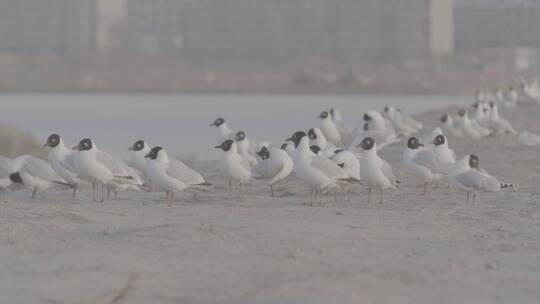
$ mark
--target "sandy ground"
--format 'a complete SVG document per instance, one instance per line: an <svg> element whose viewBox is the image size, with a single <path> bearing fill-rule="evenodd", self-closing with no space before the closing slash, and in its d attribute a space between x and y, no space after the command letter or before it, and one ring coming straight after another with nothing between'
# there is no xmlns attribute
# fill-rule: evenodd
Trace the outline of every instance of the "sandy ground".
<svg viewBox="0 0 540 304"><path fill-rule="evenodd" d="M386 194L384 204L367 204L364 187L349 197L341 195L336 203L331 195L308 207L309 194L301 182L292 179L280 186L279 197L271 198L266 184L255 182L246 188L242 198L237 191L229 198L225 182L213 163L202 164L201 170L215 186L212 192L203 194L195 201L190 193L181 194L172 208L166 207L162 193L123 193L118 201L108 201L102 204L90 202L90 191L85 191L77 200L71 200L69 191L44 193L30 201L28 191L12 192L2 196L9 202L0 204L0 303L380 303L538 303L540 299L540 191L537 187L540 168L539 148L519 147L515 136L484 139L477 148L462 140L449 139L459 156L473 152L480 156L481 165L502 181L520 183L520 191L481 195L473 207L465 206L465 195L448 189L445 180L423 197L421 183L406 173L401 163L402 143L388 148L381 153L393 166L402 181L402 190ZM540 108L524 107L510 112L502 112L519 128L540 132ZM443 111L422 114L422 120L433 125Z"/></svg>

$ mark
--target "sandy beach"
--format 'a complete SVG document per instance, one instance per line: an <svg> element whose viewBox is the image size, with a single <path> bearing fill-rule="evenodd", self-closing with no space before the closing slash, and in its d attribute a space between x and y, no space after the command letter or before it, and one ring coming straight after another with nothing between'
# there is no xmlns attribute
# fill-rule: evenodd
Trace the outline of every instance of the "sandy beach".
<svg viewBox="0 0 540 304"><path fill-rule="evenodd" d="M337 203L331 194L309 207L309 189L292 177L278 186L278 197L270 198L268 186L262 182L252 182L240 196L237 188L229 197L226 182L214 162L194 164L215 186L210 192L199 194L196 200L190 192L179 195L172 209L166 206L163 193L122 193L117 201L91 203L91 191L85 190L73 201L70 191L50 191L31 201L29 191L3 193L0 207L0 303L231 303L510 303L538 303L540 299L540 191L537 184L540 171L540 148L519 147L516 135L480 140L478 147L462 139L449 138L450 145L460 157L471 152L480 156L480 165L503 182L518 183L520 190L481 194L474 205L466 207L465 194L449 189L445 179L432 186L427 195L422 195L422 183L406 172L401 160L404 142L383 149L382 157L389 161L402 182L400 191L385 194L385 204L367 203L367 190L360 186L350 195L339 195ZM503 110L501 114L514 124L515 129L540 133L540 107L524 106L513 110ZM417 116L426 125L435 126L444 110L436 110Z"/></svg>

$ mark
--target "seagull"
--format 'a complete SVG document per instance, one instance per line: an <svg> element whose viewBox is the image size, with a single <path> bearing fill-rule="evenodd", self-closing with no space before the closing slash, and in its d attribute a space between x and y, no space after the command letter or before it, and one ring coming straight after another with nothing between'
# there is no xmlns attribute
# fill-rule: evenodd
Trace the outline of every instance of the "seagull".
<svg viewBox="0 0 540 304"><path fill-rule="evenodd" d="M225 119L220 117L215 120L212 124L209 125L212 127L216 127L217 129L218 134L217 136L218 142L221 142L228 139L234 139L235 135L235 132L228 127L226 122Z"/></svg>
<svg viewBox="0 0 540 304"><path fill-rule="evenodd" d="M320 129L326 138L326 139L332 143L336 146L340 146L342 141L341 135L339 131L337 126L332 119L328 111L324 111L317 117L321 119L320 128Z"/></svg>
<svg viewBox="0 0 540 304"><path fill-rule="evenodd" d="M339 110L335 108L331 108L329 111L332 120L335 124L336 125L341 136L341 140L344 145L348 145L352 143L353 128L349 125L344 122L343 122L341 114Z"/></svg>
<svg viewBox="0 0 540 304"><path fill-rule="evenodd" d="M400 111L399 110L395 112L391 119L392 125L392 126L396 132L397 133L406 136L408 136L412 134L417 133L417 129L406 123L405 123L402 115Z"/></svg>
<svg viewBox="0 0 540 304"><path fill-rule="evenodd" d="M66 147L64 143L62 138L57 134L52 134L48 137L44 147L48 147L48 161L51 166L58 176L59 176L73 187L73 193L72 195L75 199L78 185L83 182L77 177L74 166L74 151Z"/></svg>
<svg viewBox="0 0 540 304"><path fill-rule="evenodd" d="M540 135L535 134L526 130L521 132L518 139L519 143L525 146L539 146L540 144Z"/></svg>
<svg viewBox="0 0 540 304"><path fill-rule="evenodd" d="M430 153L422 148L424 145L420 142L418 138L414 137L410 137L407 142L407 146L403 154L403 161L407 169L412 173L423 181L424 188L423 189L423 194L426 194L427 185L433 181L438 179L442 177L442 174L432 172L432 170L421 163L416 161L416 156L422 152Z"/></svg>
<svg viewBox="0 0 540 304"><path fill-rule="evenodd" d="M370 137L377 142L377 151L381 150L385 147L398 141L399 141L399 137L396 134L392 126L391 122L382 117L380 113L376 111L368 111L363 115L364 123L360 126L356 127L354 133L354 139L352 143L349 147L349 150L353 150L360 145L361 141L366 137Z"/></svg>
<svg viewBox="0 0 540 304"><path fill-rule="evenodd" d="M477 192L496 192L504 188L511 188L518 189L516 184L501 183L494 177L484 170L479 168L479 160L478 156L470 154L455 162L455 164L450 167L448 177L451 186L456 189L467 193L467 204L469 201L471 193L474 204Z"/></svg>
<svg viewBox="0 0 540 304"><path fill-rule="evenodd" d="M350 177L354 180L359 181L361 180L360 173L360 162L357 156L353 152L346 150L339 149L334 151L334 154L329 158L337 163L340 167L344 169Z"/></svg>
<svg viewBox="0 0 540 304"><path fill-rule="evenodd" d="M238 150L238 154L249 164L249 168L253 168L257 163L257 159L251 154L251 143L249 139L247 139L245 132L241 131L240 131L236 133L235 138L236 145Z"/></svg>
<svg viewBox="0 0 540 304"><path fill-rule="evenodd" d="M457 128L457 125L451 116L447 114L443 114L441 118L440 117L441 124L442 122L441 127L444 133L449 134L455 137L459 138L463 138L464 136L462 132Z"/></svg>
<svg viewBox="0 0 540 304"><path fill-rule="evenodd" d="M253 169L252 172L252 176L256 179L265 179L270 185L271 196L274 197L273 185L289 176L293 169L293 160L285 150L280 148L263 146L257 153L261 159Z"/></svg>
<svg viewBox="0 0 540 304"><path fill-rule="evenodd" d="M414 158L415 162L430 169L432 172L440 174L447 175L449 166L453 164L456 160L454 151L448 147L448 142L446 137L442 134L437 136L429 143L433 145L430 149L424 149L416 154Z"/></svg>
<svg viewBox="0 0 540 304"><path fill-rule="evenodd" d="M326 149L329 144L332 148L336 148L335 147L332 143L328 143L328 142L325 136L322 131L318 128L310 128L307 133L309 138L310 144L311 145L316 145L320 147L322 149Z"/></svg>
<svg viewBox="0 0 540 304"><path fill-rule="evenodd" d="M322 191L339 188L337 182L340 178L347 178L348 176L345 171L334 162L326 158L314 155L310 149L306 133L302 131L298 131L293 134L289 140L295 143L295 152L293 157L294 165L293 171L296 177L303 181L311 187L311 196L314 193L321 193Z"/></svg>
<svg viewBox="0 0 540 304"><path fill-rule="evenodd" d="M143 140L137 140L128 150L127 156L124 161L129 166L141 172L145 172L147 159L144 157L149 153L151 148L147 142Z"/></svg>
<svg viewBox="0 0 540 304"><path fill-rule="evenodd" d="M144 157L148 160L146 164L145 172L151 181L160 189L166 190L166 201L171 208L174 200L174 192L176 191L180 192L186 189L188 185L182 181L186 176L185 167L177 165L180 164L167 156L168 155L162 147L157 146L151 149L149 153Z"/></svg>
<svg viewBox="0 0 540 304"><path fill-rule="evenodd" d="M484 103L476 102L478 103L473 104L473 108L475 112L474 120L481 126L489 129L489 121L488 123L489 117L489 112L491 108L490 108L488 104Z"/></svg>
<svg viewBox="0 0 540 304"><path fill-rule="evenodd" d="M232 185L232 181L238 181L240 188L244 184L248 183L251 179L252 175L248 165L242 158L238 153L237 147L236 143L232 140L228 139L221 143L221 145L216 146L214 148L223 150L223 156L221 162L222 168L223 166L223 171L229 180L229 194L231 193Z"/></svg>
<svg viewBox="0 0 540 304"><path fill-rule="evenodd" d="M408 126L410 128L416 130L414 133L423 129L423 124L420 122L405 114L399 109L397 109L391 106L388 105L383 108L383 112L382 114L385 118L390 120L391 122L396 114L396 113L400 113L401 119L401 123Z"/></svg>
<svg viewBox="0 0 540 304"><path fill-rule="evenodd" d="M496 135L500 135L506 133L517 134L517 133L510 123L505 119L499 115L497 106L494 102L490 102L489 107L490 105L491 109L488 122L489 122L489 128L491 129L491 133L496 136Z"/></svg>
<svg viewBox="0 0 540 304"><path fill-rule="evenodd" d="M461 119L457 123L458 128L463 134L467 138L475 141L483 137L488 136L490 132L488 129L484 128L477 124L473 124L473 121L470 120L467 113L465 109L461 109L458 113Z"/></svg>
<svg viewBox="0 0 540 304"><path fill-rule="evenodd" d="M5 190L8 188L12 185L11 179L9 177L11 169L13 165L13 160L11 159L6 157L0 156L0 190Z"/></svg>
<svg viewBox="0 0 540 304"><path fill-rule="evenodd" d="M389 164L378 156L375 140L370 137L365 137L359 145L364 151L360 160L360 174L361 178L368 186L368 204L370 201L370 196L372 187L378 187L381 191L381 198L380 202L382 205L383 199L383 191L386 189L398 190L398 185L396 179Z"/></svg>
<svg viewBox="0 0 540 304"><path fill-rule="evenodd" d="M96 185L101 185L101 202L104 202L104 189L105 185L111 188L115 191L120 191L137 185L138 181L135 176L131 175L129 171L129 167L122 162L113 158L107 153L99 151L93 141L89 137L81 140L76 148L77 152L74 153L74 167L77 174L80 179L90 182L93 186L93 198L96 202Z"/></svg>
<svg viewBox="0 0 540 304"><path fill-rule="evenodd" d="M30 155L23 155L13 160L13 161L9 177L12 183L16 184L20 184L27 188L32 189L32 198L35 198L37 192L46 190L55 184L71 188L72 186L60 177L47 162Z"/></svg>

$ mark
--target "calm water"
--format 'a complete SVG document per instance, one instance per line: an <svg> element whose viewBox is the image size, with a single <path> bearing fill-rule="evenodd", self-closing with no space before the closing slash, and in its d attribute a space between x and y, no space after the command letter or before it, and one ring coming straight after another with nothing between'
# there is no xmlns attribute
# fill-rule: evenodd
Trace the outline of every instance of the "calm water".
<svg viewBox="0 0 540 304"><path fill-rule="evenodd" d="M30 132L42 143L51 132L59 132L68 144L74 144L84 137L92 137L101 149L121 156L136 139L146 139L153 145L160 145L177 154L196 154L202 158L216 156L206 148L216 143L216 131L208 125L218 116L224 117L233 130L245 130L248 136L257 140L269 140L275 143L279 143L294 131L318 125L317 115L324 109L335 107L341 111L345 121L355 125L360 122L364 112L373 109L380 110L386 104L395 105L412 114L453 104L463 104L469 101L466 97L432 96L307 96L290 95L274 96L245 95L73 95L0 95L0 123L15 125Z"/></svg>

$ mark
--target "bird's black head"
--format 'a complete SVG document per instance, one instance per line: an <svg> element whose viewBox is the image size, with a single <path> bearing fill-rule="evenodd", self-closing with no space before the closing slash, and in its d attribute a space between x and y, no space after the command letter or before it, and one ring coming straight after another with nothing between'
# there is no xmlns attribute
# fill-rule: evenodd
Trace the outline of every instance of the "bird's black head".
<svg viewBox="0 0 540 304"><path fill-rule="evenodd" d="M369 124L368 123L364 123L363 126L363 130L365 131L369 131Z"/></svg>
<svg viewBox="0 0 540 304"><path fill-rule="evenodd" d="M491 101L489 103L490 108L494 108L495 104L495 102Z"/></svg>
<svg viewBox="0 0 540 304"><path fill-rule="evenodd" d="M386 113L390 112L388 111L390 110L388 105L387 105L383 108L383 112Z"/></svg>
<svg viewBox="0 0 540 304"><path fill-rule="evenodd" d="M245 140L246 136L245 132L241 131L238 131L235 136L235 139L237 142Z"/></svg>
<svg viewBox="0 0 540 304"><path fill-rule="evenodd" d="M360 145L364 150L370 150L374 147L375 143L374 139L370 137L367 137L363 139Z"/></svg>
<svg viewBox="0 0 540 304"><path fill-rule="evenodd" d="M145 144L144 140L138 140L127 150L134 151L140 151L145 148Z"/></svg>
<svg viewBox="0 0 540 304"><path fill-rule="evenodd" d="M163 150L163 148L159 146L155 146L157 147L152 148L149 153L144 157L152 160L156 160L158 156L159 152L159 151Z"/></svg>
<svg viewBox="0 0 540 304"><path fill-rule="evenodd" d="M60 136L57 134L51 134L48 138L44 146L53 148L59 145L60 143Z"/></svg>
<svg viewBox="0 0 540 304"><path fill-rule="evenodd" d="M9 176L9 177L11 181L11 182L16 183L22 184L23 182L19 173L20 172L14 172L16 173L11 173Z"/></svg>
<svg viewBox="0 0 540 304"><path fill-rule="evenodd" d="M263 146L258 152L256 152L261 158L261 159L265 160L263 159L267 159L271 156L270 155L269 151L267 147Z"/></svg>
<svg viewBox="0 0 540 304"><path fill-rule="evenodd" d="M446 140L444 135L440 134L441 135L438 135L434 138L433 143L436 147L437 146L445 144Z"/></svg>
<svg viewBox="0 0 540 304"><path fill-rule="evenodd" d="M479 169L479 157L475 155L471 154L469 158L469 166L472 168Z"/></svg>
<svg viewBox="0 0 540 304"><path fill-rule="evenodd" d="M444 114L440 119L440 121L444 123L448 121L449 117L449 116L448 114Z"/></svg>
<svg viewBox="0 0 540 304"><path fill-rule="evenodd" d="M465 113L466 115L466 110L464 109L460 109L462 110L459 110L458 114L460 117L464 117Z"/></svg>
<svg viewBox="0 0 540 304"><path fill-rule="evenodd" d="M334 108L331 108L329 111L330 115L333 116L335 115L335 111Z"/></svg>
<svg viewBox="0 0 540 304"><path fill-rule="evenodd" d="M367 122L371 121L372 119L372 117L366 113L365 113L363 117L364 121Z"/></svg>
<svg viewBox="0 0 540 304"><path fill-rule="evenodd" d="M85 138L80 141L78 145L78 150L81 151L87 151L92 149L93 147L93 143L91 139L89 138Z"/></svg>
<svg viewBox="0 0 540 304"><path fill-rule="evenodd" d="M407 147L414 150L420 148L418 147L424 146L424 145L420 143L419 139L415 137L411 137L408 139L407 146Z"/></svg>
<svg viewBox="0 0 540 304"><path fill-rule="evenodd" d="M471 106L475 109L477 109L479 105L479 104L478 100L477 102L476 102Z"/></svg>
<svg viewBox="0 0 540 304"><path fill-rule="evenodd" d="M287 140L292 141L295 145L295 147L299 147L298 146L302 138L306 136L306 133L303 131L298 131L296 132Z"/></svg>
<svg viewBox="0 0 540 304"><path fill-rule="evenodd" d="M225 124L225 119L224 119L220 117L221 118L217 118L210 126L213 126L218 127L222 125L224 122Z"/></svg>
<svg viewBox="0 0 540 304"><path fill-rule="evenodd" d="M317 139L317 136L315 132L314 128L312 128L308 130L308 136L310 140L314 140Z"/></svg>
<svg viewBox="0 0 540 304"><path fill-rule="evenodd" d="M324 119L328 118L329 113L327 112L329 111L323 111L318 117L322 119Z"/></svg>
<svg viewBox="0 0 540 304"><path fill-rule="evenodd" d="M222 144L215 147L217 149L221 149L226 152L231 150L231 148L234 142L233 141L233 140L228 139L230 140L225 140Z"/></svg>
<svg viewBox="0 0 540 304"><path fill-rule="evenodd" d="M321 148L317 145L312 145L311 147L310 145L310 149L314 154L318 154L321 150Z"/></svg>

